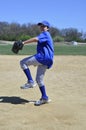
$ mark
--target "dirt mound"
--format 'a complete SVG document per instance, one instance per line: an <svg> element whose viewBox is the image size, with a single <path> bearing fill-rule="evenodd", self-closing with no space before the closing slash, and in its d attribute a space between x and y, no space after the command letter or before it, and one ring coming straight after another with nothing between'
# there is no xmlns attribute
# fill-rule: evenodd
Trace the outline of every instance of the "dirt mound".
<svg viewBox="0 0 86 130"><path fill-rule="evenodd" d="M50 70L48 70L45 76L45 83L47 87L47 92L50 97L53 101L49 104L46 104L38 107L34 105L34 101L38 100L41 96L38 87L33 88L28 90L22 90L21 91L20 86L26 82L26 78L21 69L19 63L20 60L26 56L2 56L1 54L0 59L0 130L85 130L86 128L86 57L84 56L56 56L54 62L53 68ZM34 79L35 79L36 71L36 67L30 67Z"/></svg>

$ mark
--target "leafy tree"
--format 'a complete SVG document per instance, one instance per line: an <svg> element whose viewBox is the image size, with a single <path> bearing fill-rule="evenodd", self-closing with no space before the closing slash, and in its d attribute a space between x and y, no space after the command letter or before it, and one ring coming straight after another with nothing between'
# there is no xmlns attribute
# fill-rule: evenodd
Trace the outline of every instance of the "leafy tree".
<svg viewBox="0 0 86 130"><path fill-rule="evenodd" d="M79 31L78 33L78 30L73 28L69 28L67 29L63 29L62 32L62 36L64 37L65 41L70 41L68 42L72 41L76 41L80 39L82 35Z"/></svg>
<svg viewBox="0 0 86 130"><path fill-rule="evenodd" d="M40 32L40 31L36 24L33 24L29 23L20 25L19 23L12 23L4 22L0 22L0 40L8 40L13 41L22 39L20 40L26 40L32 37L37 36ZM75 28L68 28L60 30L59 29L55 27L51 27L50 30L51 36L52 34L53 39L55 42L66 41L70 42L71 41L86 42L86 33L82 33L80 32Z"/></svg>
<svg viewBox="0 0 86 130"><path fill-rule="evenodd" d="M53 38L54 42L63 42L64 40L65 39L61 36L56 36Z"/></svg>

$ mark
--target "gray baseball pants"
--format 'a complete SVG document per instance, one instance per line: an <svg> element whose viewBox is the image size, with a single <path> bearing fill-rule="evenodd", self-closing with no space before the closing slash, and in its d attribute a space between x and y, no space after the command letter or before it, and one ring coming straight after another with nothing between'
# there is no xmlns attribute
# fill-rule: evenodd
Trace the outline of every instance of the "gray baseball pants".
<svg viewBox="0 0 86 130"><path fill-rule="evenodd" d="M40 87L44 85L43 78L44 80L45 71L46 73L47 66L40 63L36 60L35 56L31 56L31 57L24 58L24 59L20 61L21 68L24 70L28 68L28 66L33 65L33 66L37 66L36 80L36 81L39 86Z"/></svg>

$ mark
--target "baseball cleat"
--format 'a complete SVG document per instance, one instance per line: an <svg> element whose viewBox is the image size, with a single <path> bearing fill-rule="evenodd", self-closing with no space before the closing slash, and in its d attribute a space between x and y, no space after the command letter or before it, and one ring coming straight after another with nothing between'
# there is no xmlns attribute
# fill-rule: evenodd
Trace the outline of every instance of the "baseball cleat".
<svg viewBox="0 0 86 130"><path fill-rule="evenodd" d="M37 85L34 81L34 83L27 83L23 85L19 88L23 89L26 89L33 88Z"/></svg>
<svg viewBox="0 0 86 130"><path fill-rule="evenodd" d="M38 106L49 103L50 101L51 103L51 99L46 99L48 100L44 99L41 98L41 99L35 102L34 105Z"/></svg>

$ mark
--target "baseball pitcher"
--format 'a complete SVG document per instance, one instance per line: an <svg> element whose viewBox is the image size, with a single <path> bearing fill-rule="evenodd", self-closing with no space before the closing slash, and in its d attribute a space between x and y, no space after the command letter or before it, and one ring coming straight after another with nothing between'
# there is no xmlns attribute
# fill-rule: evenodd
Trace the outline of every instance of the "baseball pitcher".
<svg viewBox="0 0 86 130"><path fill-rule="evenodd" d="M27 83L21 86L21 89L27 89L32 88L36 86L38 84L40 92L41 92L41 98L33 104L38 106L43 104L51 102L50 101L50 100L46 92L46 88L44 83L43 81L46 70L51 68L53 64L54 52L54 47L52 38L49 32L50 24L50 23L46 21L43 21L37 24L39 27L41 31L41 32L38 36L25 41L24 42L20 41L16 42L13 47L12 50L14 53L18 53L18 51L22 49L25 44L28 44L33 42L37 42L37 53L32 56L28 57L25 58L20 61L20 65L25 74L27 78ZM32 75L31 75L29 67L30 65L37 66L36 82L34 81L33 80ZM16 46L18 47L15 47Z"/></svg>

